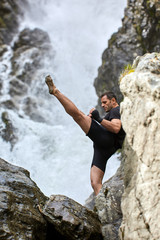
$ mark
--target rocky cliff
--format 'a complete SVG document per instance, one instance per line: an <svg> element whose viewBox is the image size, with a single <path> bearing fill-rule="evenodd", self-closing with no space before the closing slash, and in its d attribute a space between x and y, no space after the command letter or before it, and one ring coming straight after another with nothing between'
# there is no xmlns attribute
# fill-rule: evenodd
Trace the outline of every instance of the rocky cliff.
<svg viewBox="0 0 160 240"><path fill-rule="evenodd" d="M125 15L122 21L122 26L117 33L114 33L108 42L108 48L103 52L102 59L102 64L99 68L98 75L95 80L94 84L96 89L97 95L100 96L105 90L114 91L117 95L119 100L121 101L123 97L120 91L118 81L119 76L124 67L130 63L132 63L136 56L141 56L147 52L160 51L160 2L157 0L128 0L128 5L125 11Z"/></svg>
<svg viewBox="0 0 160 240"><path fill-rule="evenodd" d="M160 134L160 54L156 53L147 54L142 57L138 57L134 62L133 67L134 71L128 74L121 79L120 88L124 96L124 100L121 104L122 120L124 128L127 134L124 149L126 155L124 165L124 175L125 189L122 200L122 206L123 220L120 231L121 240L135 240L139 239L148 240L156 240L160 239L159 225L160 219L160 154L159 150Z"/></svg>

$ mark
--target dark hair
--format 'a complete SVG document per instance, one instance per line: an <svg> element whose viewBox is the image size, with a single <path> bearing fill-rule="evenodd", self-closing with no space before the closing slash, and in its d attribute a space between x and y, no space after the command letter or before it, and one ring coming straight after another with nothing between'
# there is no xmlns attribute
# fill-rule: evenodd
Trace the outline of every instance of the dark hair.
<svg viewBox="0 0 160 240"><path fill-rule="evenodd" d="M107 92L103 93L100 97L101 99L103 96L107 96L107 97L110 101L112 98L116 98L115 99L117 102L117 98L116 95L112 92Z"/></svg>

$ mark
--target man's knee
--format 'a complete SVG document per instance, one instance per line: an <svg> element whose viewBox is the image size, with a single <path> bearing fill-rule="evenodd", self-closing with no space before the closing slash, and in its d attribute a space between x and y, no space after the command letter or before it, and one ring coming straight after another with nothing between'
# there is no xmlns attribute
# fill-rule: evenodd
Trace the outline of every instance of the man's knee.
<svg viewBox="0 0 160 240"><path fill-rule="evenodd" d="M86 134L88 133L91 125L91 118L81 112L80 113L75 115L76 116L73 116L74 121L79 125Z"/></svg>
<svg viewBox="0 0 160 240"><path fill-rule="evenodd" d="M97 181L93 179L91 179L91 185L93 189L96 196L98 195L102 187L102 181Z"/></svg>
<svg viewBox="0 0 160 240"><path fill-rule="evenodd" d="M95 188L99 185L102 184L102 180L100 179L99 179L95 178L97 179L91 178L91 185L94 189Z"/></svg>

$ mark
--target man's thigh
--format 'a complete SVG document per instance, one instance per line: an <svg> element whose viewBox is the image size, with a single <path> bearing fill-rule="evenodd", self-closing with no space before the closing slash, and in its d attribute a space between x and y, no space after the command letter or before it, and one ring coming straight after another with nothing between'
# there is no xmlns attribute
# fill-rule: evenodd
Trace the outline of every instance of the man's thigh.
<svg viewBox="0 0 160 240"><path fill-rule="evenodd" d="M94 153L93 157L92 164L91 166L93 166L93 165L97 167L104 172L105 172L107 162L110 157L115 153L117 149L113 146L112 147L107 149L108 148L101 148L95 144L94 145Z"/></svg>
<svg viewBox="0 0 160 240"><path fill-rule="evenodd" d="M101 148L109 149L110 148L114 146L115 138L114 134L108 131L102 126L94 120L92 120L91 125L91 126L87 135L95 144Z"/></svg>
<svg viewBox="0 0 160 240"><path fill-rule="evenodd" d="M73 116L74 121L78 124L85 133L86 134L88 134L89 130L91 126L91 120L92 122L91 118L80 111L79 110L79 114L77 114L74 118Z"/></svg>

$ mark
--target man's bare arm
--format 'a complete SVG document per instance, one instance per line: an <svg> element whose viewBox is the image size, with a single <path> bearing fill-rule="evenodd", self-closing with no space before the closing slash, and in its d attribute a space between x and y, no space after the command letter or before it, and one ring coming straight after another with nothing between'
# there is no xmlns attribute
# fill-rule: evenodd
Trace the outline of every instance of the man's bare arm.
<svg viewBox="0 0 160 240"><path fill-rule="evenodd" d="M105 119L103 119L101 123L101 125L107 129L109 131L117 134L120 130L121 128L121 120L119 119L113 119L110 121L109 121Z"/></svg>
<svg viewBox="0 0 160 240"><path fill-rule="evenodd" d="M111 121L105 120L107 119L102 119L99 115L98 111L96 110L94 109L96 108L92 108L89 113L89 116L92 117L93 113L95 110L96 112L96 117L94 113L94 116L93 118L96 120L104 127L109 131L117 134L120 131L121 127L121 120L119 119L112 119Z"/></svg>

